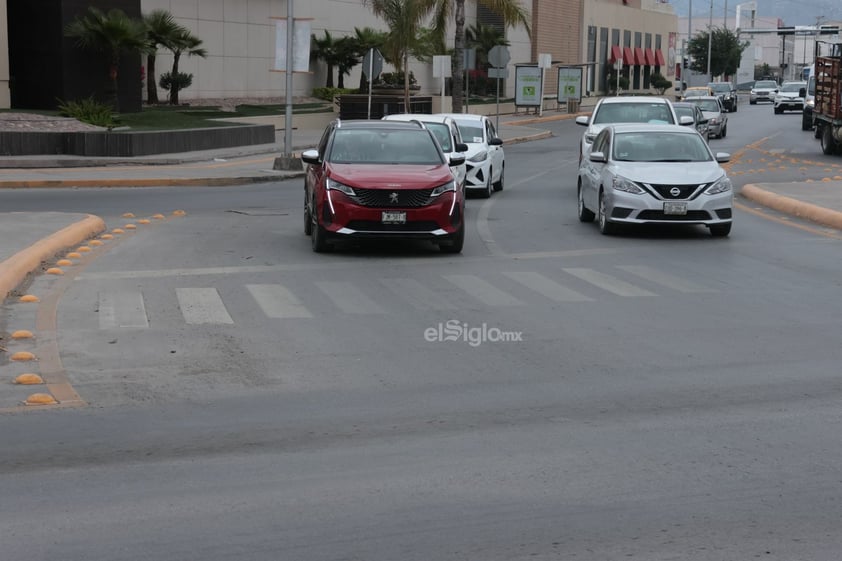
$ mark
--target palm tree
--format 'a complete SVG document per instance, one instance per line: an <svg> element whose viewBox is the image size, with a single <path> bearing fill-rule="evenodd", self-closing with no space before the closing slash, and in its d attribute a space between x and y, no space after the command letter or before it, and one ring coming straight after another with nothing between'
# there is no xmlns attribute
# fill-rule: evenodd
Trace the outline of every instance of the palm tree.
<svg viewBox="0 0 842 561"><path fill-rule="evenodd" d="M337 58L336 62L337 64L338 77L337 88L345 88L344 79L345 75L350 74L351 69L359 63L359 54L360 48L355 37L343 37L336 42Z"/></svg>
<svg viewBox="0 0 842 561"><path fill-rule="evenodd" d="M374 14L384 20L389 29L383 48L383 57L393 65L398 73L403 72L404 80L404 93L405 109L408 113L410 109L409 94L410 79L408 65L410 56L417 46L419 35L422 31L421 22L424 16L422 9L422 0L362 0L369 5Z"/></svg>
<svg viewBox="0 0 842 561"><path fill-rule="evenodd" d="M182 54L186 54L189 56L199 56L203 58L207 57L207 50L201 47L203 41L194 35L187 29L182 27L172 38L172 43L166 47L173 53L173 60L172 69L170 75L171 80L170 95L170 105L179 105L179 90L187 86L192 79L192 75L185 75L179 73L179 64ZM188 76L187 80L182 76Z"/></svg>
<svg viewBox="0 0 842 561"><path fill-rule="evenodd" d="M509 46L510 42L506 38L504 32L492 26L481 24L466 27L466 45L476 49L477 61L478 66L485 68L488 63L488 53L493 47L498 45Z"/></svg>
<svg viewBox="0 0 842 561"><path fill-rule="evenodd" d="M373 48L382 49L386 39L386 33L369 27L361 29L355 27L354 31L355 33L354 38L359 49L357 55L359 61L361 62L367 53ZM367 85L366 74L369 69L365 69L360 75L360 84L359 89L362 91L367 91Z"/></svg>
<svg viewBox="0 0 842 561"><path fill-rule="evenodd" d="M330 88L334 88L333 72L333 68L338 65L338 51L337 42L330 33L325 29L323 38L317 38L314 33L311 37L312 51L312 56L318 60L322 60L326 63L327 69L327 75L325 87Z"/></svg>
<svg viewBox="0 0 842 561"><path fill-rule="evenodd" d="M174 37L184 28L176 23L171 13L165 10L155 10L143 16L148 28L148 44L150 50L147 55L147 104L158 104L156 71L155 73L156 54L159 46L164 46L169 49L172 45Z"/></svg>
<svg viewBox="0 0 842 561"><path fill-rule="evenodd" d="M115 111L119 113L118 77L120 58L125 53L147 53L148 49L147 27L143 21L131 18L119 9L112 9L105 13L91 6L86 15L77 17L74 21L67 25L64 31L65 36L75 38L78 46L83 49L104 52L108 56L109 64L109 76L112 86L112 104Z"/></svg>
<svg viewBox="0 0 842 561"><path fill-rule="evenodd" d="M455 43L453 71L453 76L463 76L463 55L465 47L465 0L419 0L424 15L433 14L433 28L444 37L450 17L455 17ZM519 0L475 0L480 4L502 17L504 23L508 26L522 25L531 37L531 31L528 12L521 6ZM463 100L463 84L461 79L454 79L452 90L454 112L461 112Z"/></svg>

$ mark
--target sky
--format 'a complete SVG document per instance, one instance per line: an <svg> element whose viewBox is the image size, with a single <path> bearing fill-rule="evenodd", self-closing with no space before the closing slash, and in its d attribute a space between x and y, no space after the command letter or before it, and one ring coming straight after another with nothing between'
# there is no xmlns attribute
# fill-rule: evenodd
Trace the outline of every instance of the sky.
<svg viewBox="0 0 842 561"><path fill-rule="evenodd" d="M785 25L789 26L800 25L815 25L817 17L824 16L823 21L842 21L842 1L838 0L755 0L758 17L777 17L782 19ZM711 0L668 0L679 17L686 17L691 3L694 17L710 18ZM712 0L714 20L723 18L727 7L729 18L734 18L736 14L736 6L745 2L745 0Z"/></svg>

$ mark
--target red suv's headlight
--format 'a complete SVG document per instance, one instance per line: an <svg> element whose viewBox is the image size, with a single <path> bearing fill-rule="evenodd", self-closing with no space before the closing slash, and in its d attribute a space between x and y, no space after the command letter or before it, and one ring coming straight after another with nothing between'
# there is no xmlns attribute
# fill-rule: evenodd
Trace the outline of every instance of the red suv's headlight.
<svg viewBox="0 0 842 561"><path fill-rule="evenodd" d="M433 197L438 196L446 192L451 192L449 191L456 192L456 181L450 181L446 183L437 187L432 191L430 196Z"/></svg>
<svg viewBox="0 0 842 561"><path fill-rule="evenodd" d="M326 188L330 190L336 190L341 192L349 196L355 196L354 190L350 187L330 178L326 179Z"/></svg>

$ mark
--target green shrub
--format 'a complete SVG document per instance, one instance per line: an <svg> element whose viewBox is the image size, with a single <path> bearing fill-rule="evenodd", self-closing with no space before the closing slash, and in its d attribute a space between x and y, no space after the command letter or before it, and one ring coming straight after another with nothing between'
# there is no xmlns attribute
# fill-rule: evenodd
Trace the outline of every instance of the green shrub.
<svg viewBox="0 0 842 561"><path fill-rule="evenodd" d="M112 127L115 123L111 106L97 101L92 97L86 99L71 101L59 101L58 109L62 116L71 117L83 122L97 126L106 127Z"/></svg>
<svg viewBox="0 0 842 561"><path fill-rule="evenodd" d="M662 96L666 90L672 87L673 83L665 78L664 76L659 73L656 73L651 76L650 81L651 86L657 90Z"/></svg>
<svg viewBox="0 0 842 561"><path fill-rule="evenodd" d="M193 75L179 72L174 76L168 71L160 76L159 84L162 89L169 91L174 89L175 90L180 91L189 87L192 85L192 81Z"/></svg>
<svg viewBox="0 0 842 561"><path fill-rule="evenodd" d="M317 98L332 102L335 97L339 95L346 94L356 93L356 89L349 88L327 87L318 87L313 89L312 96Z"/></svg>

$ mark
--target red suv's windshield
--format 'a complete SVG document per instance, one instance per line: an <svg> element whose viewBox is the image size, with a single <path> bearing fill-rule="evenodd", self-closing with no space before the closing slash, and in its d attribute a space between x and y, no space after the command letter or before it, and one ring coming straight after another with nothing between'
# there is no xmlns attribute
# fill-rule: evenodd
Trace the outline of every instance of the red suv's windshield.
<svg viewBox="0 0 842 561"><path fill-rule="evenodd" d="M444 161L435 142L427 130L367 130L341 129L336 131L328 161L337 163L396 164L441 165Z"/></svg>

